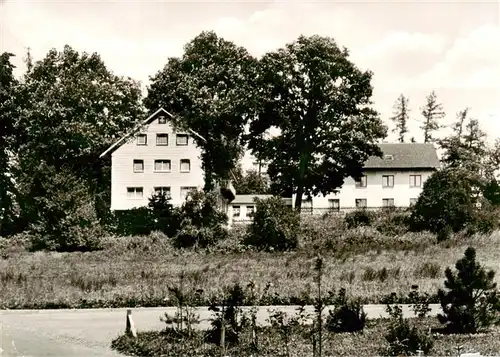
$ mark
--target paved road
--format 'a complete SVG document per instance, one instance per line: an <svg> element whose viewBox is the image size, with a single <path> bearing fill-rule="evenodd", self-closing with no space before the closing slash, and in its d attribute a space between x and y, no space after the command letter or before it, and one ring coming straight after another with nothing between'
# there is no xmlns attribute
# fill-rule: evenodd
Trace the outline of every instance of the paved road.
<svg viewBox="0 0 500 357"><path fill-rule="evenodd" d="M125 326L127 309L87 309L83 310L0 310L0 357L99 357L120 356L109 348L112 339L123 333ZM131 311L137 330L141 331L162 329L166 325L158 319L166 312L171 314L175 313L175 308L138 308ZM295 306L260 307L257 316L259 324L266 324L267 312L269 308L278 309L294 314L296 310ZM385 310L385 305L366 305L364 309L369 319L387 317ZM204 328L208 327L211 314L206 307L198 309L198 313L202 321L199 327ZM413 313L408 306L404 306L403 310L405 317L414 317ZM439 305L431 305L433 315L440 311ZM308 307L308 311L312 311L312 307Z"/></svg>

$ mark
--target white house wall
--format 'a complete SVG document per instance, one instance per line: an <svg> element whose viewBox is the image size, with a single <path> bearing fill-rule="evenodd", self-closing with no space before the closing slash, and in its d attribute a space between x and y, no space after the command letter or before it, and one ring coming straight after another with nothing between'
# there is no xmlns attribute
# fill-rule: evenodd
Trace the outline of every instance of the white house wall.
<svg viewBox="0 0 500 357"><path fill-rule="evenodd" d="M312 198L312 203L313 209L318 211L327 210L330 206L329 199L338 199L340 202L340 210L354 208L356 199L367 199L367 207L383 207L383 199L394 199L394 205L397 207L409 207L411 198L418 198L422 190L423 184L434 171L428 170L397 171L389 170L382 170L380 171L368 171L364 174L367 176L367 183L366 187L356 187L354 179L347 178L337 194L330 194L326 196L319 195ZM383 187L382 177L385 175L394 175L394 187ZM420 187L410 187L410 175L421 175L421 183ZM292 202L295 204L295 194Z"/></svg>
<svg viewBox="0 0 500 357"><path fill-rule="evenodd" d="M174 128L169 123L159 124L156 118L152 123L136 134L112 153L112 171L111 175L112 187L111 210L124 210L147 205L155 187L170 187L171 197L171 204L178 205L182 203L181 194L181 187L203 187L204 181L203 169L201 169L200 150L189 135L188 146L177 146ZM154 172L154 160L171 160L171 172ZM143 187L143 197L139 199L128 198L127 187ZM156 146L156 133L168 133L168 146ZM140 173L133 172L133 160L144 160L144 172ZM189 159L191 166L190 172L180 172L180 159ZM136 145L136 138L138 134L147 134L147 145Z"/></svg>

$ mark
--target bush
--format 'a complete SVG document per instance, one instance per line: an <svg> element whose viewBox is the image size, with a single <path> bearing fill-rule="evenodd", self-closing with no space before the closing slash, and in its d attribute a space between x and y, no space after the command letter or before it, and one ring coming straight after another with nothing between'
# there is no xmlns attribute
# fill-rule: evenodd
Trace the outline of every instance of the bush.
<svg viewBox="0 0 500 357"><path fill-rule="evenodd" d="M215 242L227 238L227 232L226 228L227 220L227 215L223 212L219 210L217 203L218 197L215 192L206 193L202 191L194 191L189 193L185 201L182 205L179 211L180 229L174 239L174 245L179 248L183 248L196 246L204 248L214 244Z"/></svg>
<svg viewBox="0 0 500 357"><path fill-rule="evenodd" d="M113 212L113 216L110 224L106 227L108 231L122 236L145 235L149 234L153 230L154 220L150 210L146 207L140 207L133 209Z"/></svg>
<svg viewBox="0 0 500 357"><path fill-rule="evenodd" d="M180 229L180 216L179 209L174 208L167 196L163 194L155 194L149 200L148 207L140 207L122 211L114 211L110 224L106 227L111 232L122 236L143 235L147 235L154 231L160 231L169 237L174 237Z"/></svg>
<svg viewBox="0 0 500 357"><path fill-rule="evenodd" d="M33 198L34 203L33 207L37 213L37 217L31 226L32 238L32 250L38 250L43 249L61 251L88 251L100 249L100 242L104 232L101 226L95 210L94 202L88 193L83 181L67 171L63 170L51 173L49 180L43 182L41 189L45 192L51 192L51 195L46 194Z"/></svg>
<svg viewBox="0 0 500 357"><path fill-rule="evenodd" d="M451 226L447 225L446 225L438 230L436 237L438 242L442 242L447 240L451 238L453 234L453 230Z"/></svg>
<svg viewBox="0 0 500 357"><path fill-rule="evenodd" d="M486 234L490 233L499 228L500 224L500 210L495 207L491 207L487 204L484 204L482 208L475 213L467 227L469 234L479 233Z"/></svg>
<svg viewBox="0 0 500 357"><path fill-rule="evenodd" d="M474 333L493 324L499 324L500 300L496 291L496 283L494 283L494 270L486 271L476 261L476 253L473 247L469 247L465 252L464 257L457 261L456 266L457 273L455 275L449 267L445 270L446 280L444 284L447 291L439 289L438 296L444 313L437 316L441 324L446 324L446 328L449 332L458 333Z"/></svg>
<svg viewBox="0 0 500 357"><path fill-rule="evenodd" d="M372 212L365 209L357 210L356 211L347 213L345 217L345 221L349 229L356 228L362 226L371 226L375 220L375 212Z"/></svg>
<svg viewBox="0 0 500 357"><path fill-rule="evenodd" d="M300 216L289 207L286 206L283 200L279 197L271 197L266 199L256 199L256 209L252 223L248 226L247 235L245 239L245 244L257 247L260 249L267 249L271 248L279 250L285 250L297 248L300 223Z"/></svg>
<svg viewBox="0 0 500 357"><path fill-rule="evenodd" d="M181 218L181 213L179 209L173 207L173 206L170 202L170 197L163 193L164 194L156 194L151 197L148 204L152 217L151 228L152 231L160 231L169 237L175 237L180 230Z"/></svg>
<svg viewBox="0 0 500 357"><path fill-rule="evenodd" d="M347 301L345 289L341 288L335 302L335 306L334 311L330 310L326 322L326 326L327 330L337 333L342 332L356 332L364 330L366 319L366 315L360 302L358 301Z"/></svg>
<svg viewBox="0 0 500 357"><path fill-rule="evenodd" d="M208 310L215 312L215 317L211 323L212 328L208 332L206 336L206 341L210 343L217 344L224 343L224 346L233 346L238 344L240 340L240 335L242 331L243 327L239 318L241 314L241 307L245 299L245 294L240 285L237 283L225 290L221 300L214 298ZM224 323L224 339L221 340L223 328Z"/></svg>
<svg viewBox="0 0 500 357"><path fill-rule="evenodd" d="M406 212L394 209L395 210L383 210L379 218L375 222L374 224L377 230L381 233L389 235L398 235L403 234L407 232L409 227L409 216L408 212Z"/></svg>
<svg viewBox="0 0 500 357"><path fill-rule="evenodd" d="M459 231L472 221L476 207L476 200L473 196L473 187L479 185L479 182L471 177L469 173L461 169L456 169L451 168L438 171L426 180L418 200L413 209L410 221L411 228L415 230L428 230L435 233L439 232L448 226L455 232Z"/></svg>
<svg viewBox="0 0 500 357"><path fill-rule="evenodd" d="M419 329L415 326L410 325L409 321L403 318L402 308L399 306L389 307L388 305L387 310L391 317L391 322L388 333L384 337L389 344L388 349L382 352L388 355L393 356L405 355L408 356L417 354L417 350L422 350L426 355L433 348L433 341L432 337Z"/></svg>

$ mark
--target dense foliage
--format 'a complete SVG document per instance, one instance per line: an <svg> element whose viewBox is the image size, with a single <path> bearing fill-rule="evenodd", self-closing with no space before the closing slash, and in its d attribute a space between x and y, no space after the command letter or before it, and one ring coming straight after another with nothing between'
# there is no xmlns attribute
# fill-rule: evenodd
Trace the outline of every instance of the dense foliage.
<svg viewBox="0 0 500 357"><path fill-rule="evenodd" d="M179 58L169 58L164 68L151 78L152 82L144 103L151 112L162 107L174 115L174 124L180 127L189 127L201 136L195 135L193 138L202 150L202 165L205 175L205 189L212 189L217 179L230 179L229 171L235 168L243 152L243 141L244 127L255 110L254 93L257 88L253 84L256 74L256 61L245 48L219 37L213 32L203 32L185 45L183 55Z"/></svg>
<svg viewBox="0 0 500 357"><path fill-rule="evenodd" d="M284 201L279 197L271 197L266 199L256 199L256 208L253 220L248 227L248 231L245 241L246 244L257 247L261 249L270 249L285 250L297 248L300 219L299 215L289 207L287 207Z"/></svg>
<svg viewBox="0 0 500 357"><path fill-rule="evenodd" d="M399 356L403 355L407 356L416 355L420 349L426 356L432 348L434 343L432 336L416 326L411 324L408 320L403 318L402 310L400 306L388 306L387 309L391 317L391 323L385 338L388 343L388 347L384 352L390 356Z"/></svg>
<svg viewBox="0 0 500 357"><path fill-rule="evenodd" d="M473 186L474 182L468 172L464 170L451 168L438 171L426 180L423 186L423 189L413 209L411 220L413 229L425 230L429 230L433 232L437 232L449 226L455 232L461 230L472 220L476 207L477 200L473 194Z"/></svg>
<svg viewBox="0 0 500 357"><path fill-rule="evenodd" d="M261 102L256 118L250 122L249 146L258 157L269 162L268 172L276 192L292 190L296 195L295 208L301 209L303 195L327 194L333 192L342 185L346 176L360 176L363 164L370 155L382 155L376 142L386 136L386 129L375 110L371 106L372 88L371 83L372 73L361 71L349 58L349 50L340 48L332 38L316 36L306 37L301 35L297 40L276 51L265 54L260 61L258 83L260 89L259 98ZM265 134L272 128L279 128L279 134L272 136Z"/></svg>
<svg viewBox="0 0 500 357"><path fill-rule="evenodd" d="M417 202L413 208L410 223L412 230L427 230L438 233L441 239L446 236L448 230L456 232L466 228L472 233L478 231L486 233L499 227L499 218L498 209L494 206L497 194L495 181L485 184L485 180L473 174L464 168L451 166L435 173L424 182L423 190Z"/></svg>
<svg viewBox="0 0 500 357"><path fill-rule="evenodd" d="M175 237L175 245L178 247L188 247L197 246L203 248L212 245L217 241L225 238L227 234L226 226L227 222L227 215L218 208L218 195L214 192L205 192L196 190L189 193L185 201L180 208L179 217L179 230Z"/></svg>

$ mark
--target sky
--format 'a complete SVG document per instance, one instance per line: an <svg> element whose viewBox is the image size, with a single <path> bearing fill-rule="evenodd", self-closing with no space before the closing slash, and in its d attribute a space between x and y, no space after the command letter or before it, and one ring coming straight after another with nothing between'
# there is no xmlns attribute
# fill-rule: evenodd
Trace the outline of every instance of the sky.
<svg viewBox="0 0 500 357"><path fill-rule="evenodd" d="M351 60L361 69L373 71L374 105L385 121L392 116L394 101L401 93L408 97L411 117L409 138L413 135L419 142L423 136L418 128L422 119L420 109L429 93L434 89L447 114L444 124L452 124L459 110L469 107L471 116L478 119L491 140L500 136L500 1L365 1L249 1L245 2L213 1L77 1L73 0L45 1L0 0L0 52L8 51L17 55L14 61L19 76L24 70L23 58L29 46L35 60L42 59L51 48L62 50L65 43L79 51L98 52L113 73L138 79L146 90L150 77L163 67L168 57L181 56L184 44L204 30L214 30L218 35L247 48L251 54L258 56L277 49L303 35L319 35L333 37L339 45L349 48ZM395 140L394 133L387 140Z"/></svg>

